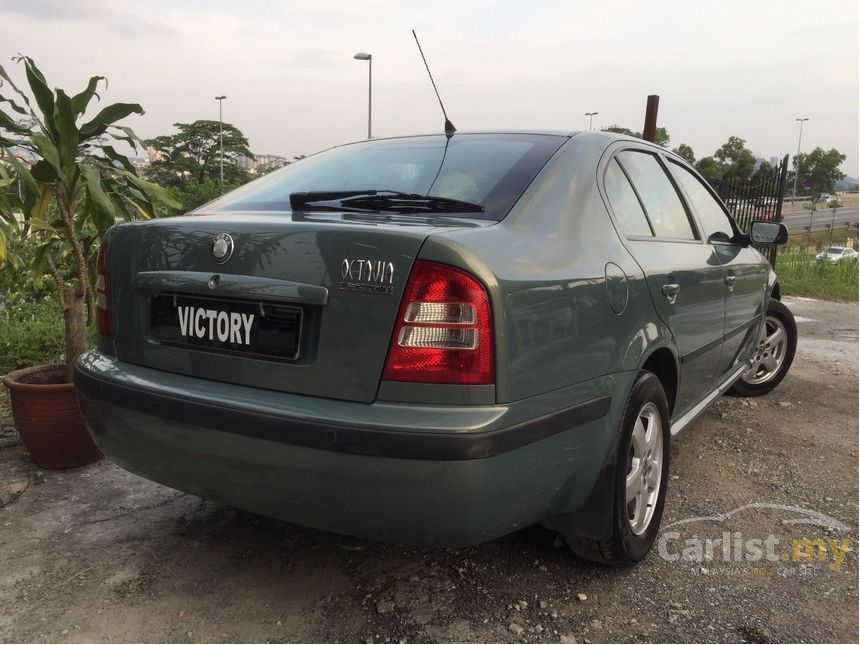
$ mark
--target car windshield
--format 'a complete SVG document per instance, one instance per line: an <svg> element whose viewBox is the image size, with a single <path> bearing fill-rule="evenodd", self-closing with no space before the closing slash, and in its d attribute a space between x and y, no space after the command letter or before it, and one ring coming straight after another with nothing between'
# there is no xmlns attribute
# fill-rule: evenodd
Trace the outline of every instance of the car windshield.
<svg viewBox="0 0 860 645"><path fill-rule="evenodd" d="M392 192L420 196L436 197L452 200L443 211L468 217L501 220L548 160L568 138L561 135L523 134L458 134L449 139L443 135L422 136L361 142L333 148L299 161L227 194L195 211L199 213L234 211L291 211L290 196L298 193L331 192L354 193ZM385 204L375 199L367 210L383 209ZM483 207L457 210L456 202ZM305 200L304 210L314 210L313 200Z"/></svg>
<svg viewBox="0 0 860 645"><path fill-rule="evenodd" d="M840 254L845 250L841 247L832 247L828 249L827 253L830 254Z"/></svg>

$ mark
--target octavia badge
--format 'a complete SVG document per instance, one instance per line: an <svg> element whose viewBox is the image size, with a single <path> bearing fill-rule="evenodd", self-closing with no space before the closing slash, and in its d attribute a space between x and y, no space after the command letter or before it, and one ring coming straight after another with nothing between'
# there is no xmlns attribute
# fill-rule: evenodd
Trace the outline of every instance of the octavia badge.
<svg viewBox="0 0 860 645"><path fill-rule="evenodd" d="M215 262L222 264L228 261L232 256L234 249L234 242L232 238L229 234L223 233L214 238L211 249L212 255Z"/></svg>
<svg viewBox="0 0 860 645"><path fill-rule="evenodd" d="M392 262L384 260L356 259L344 258L341 264L341 278L340 289L370 293L392 294L393 290L394 266Z"/></svg>

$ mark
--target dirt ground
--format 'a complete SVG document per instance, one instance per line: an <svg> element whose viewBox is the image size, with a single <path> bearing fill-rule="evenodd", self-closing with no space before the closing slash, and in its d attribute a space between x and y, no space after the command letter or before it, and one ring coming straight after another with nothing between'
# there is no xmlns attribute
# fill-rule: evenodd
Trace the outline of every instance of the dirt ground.
<svg viewBox="0 0 860 645"><path fill-rule="evenodd" d="M361 542L256 516L201 500L129 475L105 460L82 469L40 472L27 458L8 417L0 425L0 641L76 642L97 641L340 641L367 642L452 641L551 642L630 641L854 641L858 640L858 305L787 298L798 319L801 338L794 367L782 385L769 396L753 400L724 397L673 443L670 486L663 524L664 555L656 547L638 567L618 571L576 560L547 529L534 527L478 547L454 550L410 548ZM843 561L794 558L790 547L778 561L724 559L718 547L712 560L697 559L694 545L727 533L747 540L807 538L850 548ZM682 544L694 550L678 561Z"/></svg>

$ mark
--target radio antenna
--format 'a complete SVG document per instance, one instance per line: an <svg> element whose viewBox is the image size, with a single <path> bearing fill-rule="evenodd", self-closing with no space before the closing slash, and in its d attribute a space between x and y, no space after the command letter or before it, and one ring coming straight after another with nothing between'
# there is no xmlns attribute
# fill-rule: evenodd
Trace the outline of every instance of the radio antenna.
<svg viewBox="0 0 860 645"><path fill-rule="evenodd" d="M416 33L413 28L412 31L414 37L423 61L426 68L441 108L445 119L445 123L444 127L446 135L450 138L456 131L455 127L448 118L443 104L434 80L431 73Z"/></svg>

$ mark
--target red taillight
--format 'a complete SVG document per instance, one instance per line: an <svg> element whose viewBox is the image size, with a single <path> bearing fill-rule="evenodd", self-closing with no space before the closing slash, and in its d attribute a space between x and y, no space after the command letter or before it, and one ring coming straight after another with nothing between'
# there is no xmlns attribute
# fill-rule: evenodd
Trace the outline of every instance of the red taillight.
<svg viewBox="0 0 860 645"><path fill-rule="evenodd" d="M96 307L96 320L98 333L106 337L113 337L108 279L106 263L107 245L103 243L100 248L97 261L97 272L95 289Z"/></svg>
<svg viewBox="0 0 860 645"><path fill-rule="evenodd" d="M494 353L492 317L487 292L481 283L467 273L446 265L420 260L415 262L407 284L392 337L383 375L383 380L454 384L492 384L494 380Z"/></svg>

